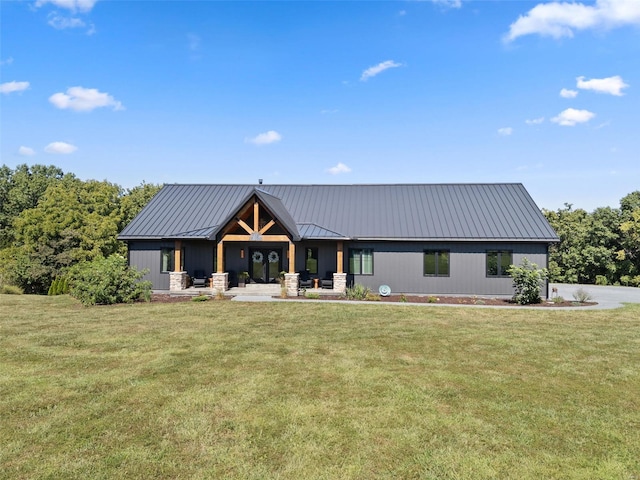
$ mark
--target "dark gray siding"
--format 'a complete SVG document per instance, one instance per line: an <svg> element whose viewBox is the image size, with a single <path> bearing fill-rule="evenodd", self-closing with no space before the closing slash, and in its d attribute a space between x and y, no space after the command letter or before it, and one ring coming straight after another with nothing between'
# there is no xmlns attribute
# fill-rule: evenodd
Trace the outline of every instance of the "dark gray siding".
<svg viewBox="0 0 640 480"><path fill-rule="evenodd" d="M207 241L198 241L194 242L183 242L184 254L184 268L187 273L192 276L196 270L203 270L207 277L211 276L214 270L214 255L215 243Z"/></svg>
<svg viewBox="0 0 640 480"><path fill-rule="evenodd" d="M354 281L377 291L380 285L389 285L394 293L415 293L441 295L465 295L512 296L513 290L511 278L490 278L486 276L486 250L513 250L513 264L520 264L525 257L540 267L547 267L547 244L535 244L492 242L464 243L432 242L414 242L410 243L390 242L350 242L345 249L345 272L348 268L348 248L373 248L374 254L373 275L355 275ZM450 277L424 277L423 272L423 252L427 249L441 249L450 251ZM547 289L543 289L543 297Z"/></svg>
<svg viewBox="0 0 640 480"><path fill-rule="evenodd" d="M169 290L169 273L160 273L161 265L161 248L174 248L174 242L129 242L129 261L130 265L134 266L139 270L148 270L143 279L151 281L154 289L165 290Z"/></svg>

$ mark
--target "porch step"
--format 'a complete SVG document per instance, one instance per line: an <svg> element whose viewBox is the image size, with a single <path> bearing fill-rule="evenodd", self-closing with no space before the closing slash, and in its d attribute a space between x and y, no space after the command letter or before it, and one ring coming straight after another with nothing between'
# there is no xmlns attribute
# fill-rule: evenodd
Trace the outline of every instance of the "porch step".
<svg viewBox="0 0 640 480"><path fill-rule="evenodd" d="M237 296L279 296L281 292L281 286L278 284L247 284L244 288L237 287L233 287L226 291L224 295Z"/></svg>

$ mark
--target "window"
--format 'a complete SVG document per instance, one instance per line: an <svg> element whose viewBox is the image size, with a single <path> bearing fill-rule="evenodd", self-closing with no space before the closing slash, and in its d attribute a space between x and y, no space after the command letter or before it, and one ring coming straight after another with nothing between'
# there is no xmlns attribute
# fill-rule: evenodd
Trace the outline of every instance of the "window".
<svg viewBox="0 0 640 480"><path fill-rule="evenodd" d="M443 250L424 250L424 269L423 276L449 276L449 269L450 255L449 251Z"/></svg>
<svg viewBox="0 0 640 480"><path fill-rule="evenodd" d="M305 248L305 269L311 274L318 274L318 248Z"/></svg>
<svg viewBox="0 0 640 480"><path fill-rule="evenodd" d="M487 276L492 277L503 277L508 276L508 271L512 262L512 251L487 251L487 262L486 266Z"/></svg>
<svg viewBox="0 0 640 480"><path fill-rule="evenodd" d="M173 248L163 248L161 251L161 272L163 273L174 272L174 264L175 252Z"/></svg>
<svg viewBox="0 0 640 480"><path fill-rule="evenodd" d="M349 249L349 273L361 275L373 275L373 249Z"/></svg>

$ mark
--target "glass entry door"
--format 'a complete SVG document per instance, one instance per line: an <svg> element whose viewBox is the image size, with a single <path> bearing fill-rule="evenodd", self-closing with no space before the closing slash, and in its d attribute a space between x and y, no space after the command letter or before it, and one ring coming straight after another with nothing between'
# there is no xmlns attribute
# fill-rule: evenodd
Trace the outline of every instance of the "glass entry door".
<svg viewBox="0 0 640 480"><path fill-rule="evenodd" d="M277 282L279 273L282 269L282 249L274 248L265 249L257 248L249 248L250 260L250 275L252 280L257 283L273 283Z"/></svg>

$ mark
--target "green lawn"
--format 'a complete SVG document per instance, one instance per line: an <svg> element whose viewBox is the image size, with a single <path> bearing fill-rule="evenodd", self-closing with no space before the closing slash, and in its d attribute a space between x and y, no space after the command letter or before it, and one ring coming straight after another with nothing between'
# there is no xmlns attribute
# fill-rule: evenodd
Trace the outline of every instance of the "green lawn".
<svg viewBox="0 0 640 480"><path fill-rule="evenodd" d="M103 479L122 478L352 479L388 478L481 479L600 478L636 479L640 477L640 305L609 311L522 310L313 303L244 303L216 301L84 308L68 297L0 296L0 478Z"/></svg>

